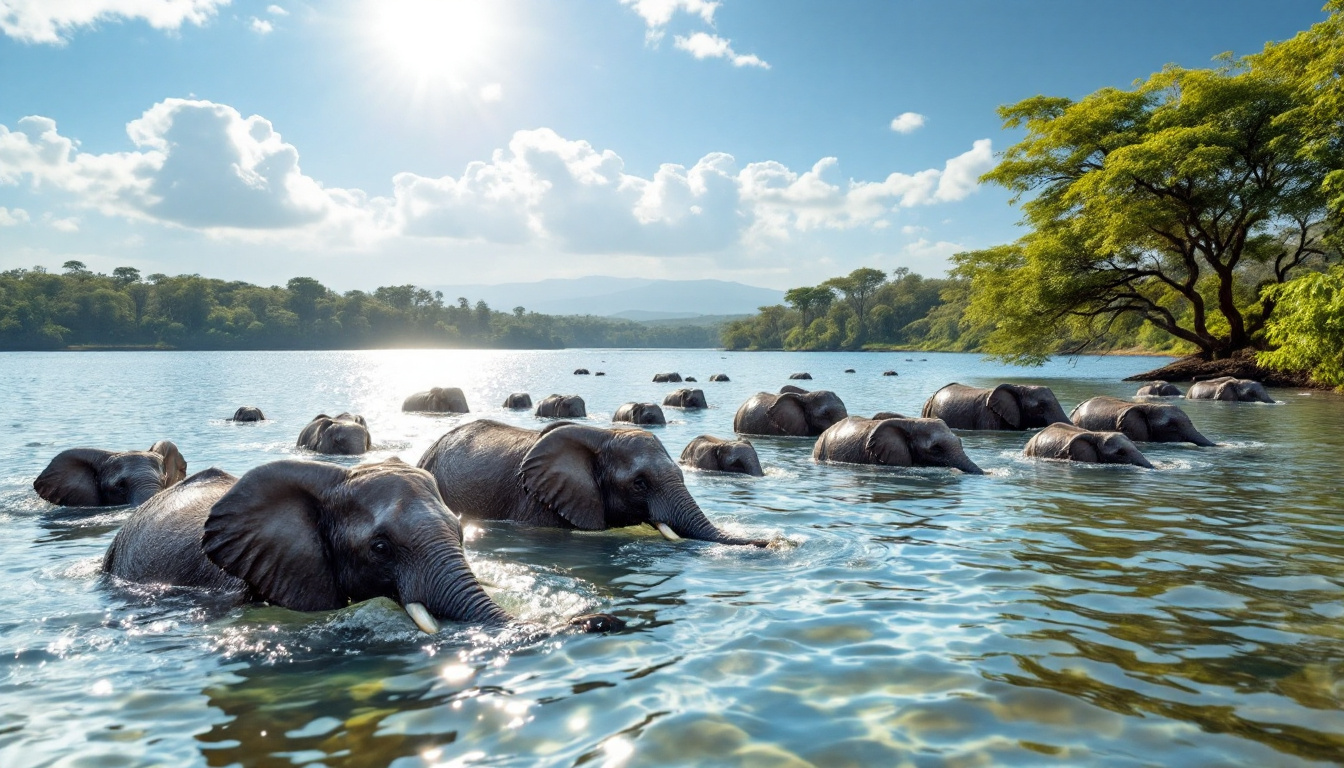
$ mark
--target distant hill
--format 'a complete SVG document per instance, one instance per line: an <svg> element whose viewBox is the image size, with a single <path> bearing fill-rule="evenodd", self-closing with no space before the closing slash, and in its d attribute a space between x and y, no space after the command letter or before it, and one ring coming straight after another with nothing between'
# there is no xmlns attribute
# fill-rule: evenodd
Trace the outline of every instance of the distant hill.
<svg viewBox="0 0 1344 768"><path fill-rule="evenodd" d="M447 303L464 296L471 301L484 300L491 308L507 312L517 305L538 313L558 315L587 314L647 321L684 319L704 315L716 316L754 314L759 306L782 303L783 291L718 280L665 280L594 276L572 279L552 279L529 283L511 283L492 285L427 286L431 290L442 291Z"/></svg>

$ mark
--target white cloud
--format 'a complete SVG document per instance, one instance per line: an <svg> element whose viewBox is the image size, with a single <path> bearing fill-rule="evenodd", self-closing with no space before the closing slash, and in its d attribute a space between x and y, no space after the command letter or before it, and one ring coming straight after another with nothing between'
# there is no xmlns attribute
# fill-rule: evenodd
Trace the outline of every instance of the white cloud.
<svg viewBox="0 0 1344 768"><path fill-rule="evenodd" d="M480 88L479 93L479 97L482 101L489 102L497 102L503 99L503 93L502 84L498 83L490 83Z"/></svg>
<svg viewBox="0 0 1344 768"><path fill-rule="evenodd" d="M79 27L93 26L101 21L142 20L157 30L178 30L185 22L203 26L228 0L0 0L0 31L10 37L26 43L62 44Z"/></svg>
<svg viewBox="0 0 1344 768"><path fill-rule="evenodd" d="M0 206L0 227L8 227L26 223L30 221L30 217L26 210L19 208L10 209Z"/></svg>
<svg viewBox="0 0 1344 768"><path fill-rule="evenodd" d="M922 127L925 122L925 116L921 114L913 112L904 112L892 120L890 124L890 129L898 133L905 134L910 133Z"/></svg>
<svg viewBox="0 0 1344 768"><path fill-rule="evenodd" d="M269 14L277 16L288 16L289 12L281 6L275 5L269 5L266 10Z"/></svg>
<svg viewBox="0 0 1344 768"><path fill-rule="evenodd" d="M730 40L703 32L697 32L688 37L674 36L675 48L688 52L697 59L716 58L724 58L730 60L736 67L751 66L769 69L769 64L755 56L738 54L732 49Z"/></svg>
<svg viewBox="0 0 1344 768"><path fill-rule="evenodd" d="M76 217L56 218L49 214L43 219L50 227L61 232L72 233L79 231L79 221Z"/></svg>
<svg viewBox="0 0 1344 768"><path fill-rule="evenodd" d="M252 17L250 20L250 28L255 32L262 35L268 34L274 31L274 26L270 21Z"/></svg>
<svg viewBox="0 0 1344 768"><path fill-rule="evenodd" d="M928 228L922 226L912 225L905 225L901 227L901 233L907 235L923 234L928 232Z"/></svg>
<svg viewBox="0 0 1344 768"><path fill-rule="evenodd" d="M940 202L948 202L963 199L977 189L980 177L994 167L994 160L990 139L981 139L974 142L972 149L947 161L943 172L940 176L934 198Z"/></svg>
<svg viewBox="0 0 1344 768"><path fill-rule="evenodd" d="M714 14L721 3L704 0L620 0L622 5L630 7L643 18L647 26L646 41L655 43L662 39L666 27L677 12L699 16L704 23L712 25Z"/></svg>

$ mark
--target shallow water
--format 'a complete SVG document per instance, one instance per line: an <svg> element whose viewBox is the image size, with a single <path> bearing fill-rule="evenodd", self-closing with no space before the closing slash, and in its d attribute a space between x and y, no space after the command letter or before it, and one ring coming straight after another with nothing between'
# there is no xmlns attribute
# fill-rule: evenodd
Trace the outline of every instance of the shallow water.
<svg viewBox="0 0 1344 768"><path fill-rule="evenodd" d="M761 479L688 472L686 481L711 518L734 533L786 537L791 544L768 551L664 540L647 528L583 534L491 524L469 529L472 565L510 612L544 623L599 609L629 622L623 634L513 637L453 626L434 638L420 633L391 601L373 601L326 614L212 603L207 596L106 586L97 576L101 556L129 509L72 514L38 500L30 483L53 454L76 445L141 450L162 437L177 441L193 472L213 465L238 474L263 462L295 456L294 438L312 415L350 410L367 416L379 459L394 454L414 463L434 439L465 418L487 417L533 427L540 421L497 407L509 391L580 393L599 426L626 400L656 401L676 386L649 382L659 370L697 376L712 406L707 412L667 411L670 424L655 430L674 457L697 434L729 435L735 407L757 390L776 390L792 371L812 371L811 387L837 390L854 415L894 409L912 416L941 384L1034 381L1051 385L1067 411L1093 394L1128 396L1138 387L1118 379L1163 362L1138 358L1086 358L1033 370L1002 367L969 355L570 350L556 352L0 353L0 569L0 763L9 768L44 765L718 765L1293 765L1331 763L1344 755L1344 521L1339 468L1344 452L1344 398L1274 389L1275 405L1178 401L1219 448L1145 444L1154 471L1022 459L1027 433L961 433L968 453L989 475L812 464L810 440L755 439L767 476ZM400 413L404 395L436 385L464 387L474 413L462 418ZM255 426L223 421L241 404L258 404L272 420ZM578 366L607 376L571 376Z"/></svg>

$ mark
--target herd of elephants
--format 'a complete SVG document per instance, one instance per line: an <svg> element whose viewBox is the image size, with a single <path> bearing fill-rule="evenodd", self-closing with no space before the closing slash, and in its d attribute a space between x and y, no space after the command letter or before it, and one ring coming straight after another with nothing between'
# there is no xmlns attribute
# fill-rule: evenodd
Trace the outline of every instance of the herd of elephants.
<svg viewBox="0 0 1344 768"><path fill-rule="evenodd" d="M392 598L426 633L438 631L441 620L503 626L515 622L478 583L464 556L462 521L507 520L538 526L593 530L648 524L670 539L688 538L734 545L770 546L771 541L730 536L708 520L685 485L680 465L706 471L764 474L755 450L747 438L695 437L675 462L655 434L642 428L601 427L562 420L586 417L585 403L577 396L550 395L535 407L537 417L557 419L535 431L485 419L460 424L440 437L413 467L397 458L350 467L305 460L272 461L236 477L215 467L186 476L187 463L173 442L162 440L146 451L117 452L77 447L59 453L33 482L38 495L53 504L78 507L134 505L135 509L104 555L103 573L131 582L203 588L301 611L330 610L376 597ZM918 419L884 411L871 418L851 416L835 392L786 386L777 393L759 392L737 408L733 428L738 435L816 437L812 458L819 462L945 467L982 475L953 430L1038 430L1022 449L1028 457L1152 467L1135 443L1172 441L1214 446L1167 397L1273 402L1259 382L1226 377L1193 383L1185 394L1167 382L1151 382L1137 392L1135 401L1095 396L1066 415L1049 387L1005 383L988 390L951 383L929 397ZM300 433L296 446L323 454L361 455L373 446L362 415L316 416ZM708 408L703 389L681 388L656 403L625 403L611 421L641 426L666 424L662 406L683 409ZM468 403L459 388L435 388L406 398L403 412L468 413ZM623 625L614 615L588 614L571 619L568 625L586 631L610 631ZM504 409L532 409L530 395L514 392L503 404ZM239 407L232 422L264 421L259 408ZM664 373L653 381L681 383L680 374Z"/></svg>

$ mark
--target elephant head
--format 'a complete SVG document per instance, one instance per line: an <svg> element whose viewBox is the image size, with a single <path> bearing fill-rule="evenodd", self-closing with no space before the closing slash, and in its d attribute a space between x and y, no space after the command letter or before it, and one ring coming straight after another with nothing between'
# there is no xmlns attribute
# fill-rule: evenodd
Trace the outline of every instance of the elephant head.
<svg viewBox="0 0 1344 768"><path fill-rule="evenodd" d="M727 382L731 380L726 374L718 373L710 376L708 381L715 382Z"/></svg>
<svg viewBox="0 0 1344 768"><path fill-rule="evenodd" d="M586 405L582 398L576 395L565 396L553 394L541 401L536 410L537 417L556 418L581 418L586 417Z"/></svg>
<svg viewBox="0 0 1344 768"><path fill-rule="evenodd" d="M402 407L402 411L416 411L440 413L468 413L469 409L464 393L460 388L454 387L447 388L435 387L427 391L416 393L406 398Z"/></svg>
<svg viewBox="0 0 1344 768"><path fill-rule="evenodd" d="M587 531L648 523L669 539L690 538L726 544L752 544L765 547L767 542L732 537L717 529L706 517L686 487L683 474L659 440L648 431L631 429L605 429L562 422L545 430L524 457L518 473L525 493L535 502L551 510L575 527Z"/></svg>
<svg viewBox="0 0 1344 768"><path fill-rule="evenodd" d="M1047 426L1053 423L1071 423L1049 387L1034 385L1000 384L987 395L985 401L986 407L1013 429L1027 429Z"/></svg>
<svg viewBox="0 0 1344 768"><path fill-rule="evenodd" d="M691 441L682 451L679 461L683 465L705 470L739 473L757 477L763 476L763 471L755 448L748 440L742 439L727 441L708 435L701 435Z"/></svg>
<svg viewBox="0 0 1344 768"><path fill-rule="evenodd" d="M214 504L205 523L201 545L206 557L223 571L245 582L253 596L293 610L331 610L378 596L397 600L422 630L434 633L440 620L503 625L511 619L480 587L466 560L460 523L444 504L432 475L394 458L348 469L324 463L292 460L273 462L249 471Z"/></svg>
<svg viewBox="0 0 1344 768"><path fill-rule="evenodd" d="M1069 439L1067 445L1070 460L1082 462L1112 464L1126 464L1149 468L1153 466L1130 439L1120 432L1099 432L1081 430Z"/></svg>
<svg viewBox="0 0 1344 768"><path fill-rule="evenodd" d="M702 389L682 388L668 394L663 401L663 405L673 407L688 409L705 409L709 407Z"/></svg>
<svg viewBox="0 0 1344 768"><path fill-rule="evenodd" d="M87 448L69 449L58 454L34 481L34 488L42 499L63 506L93 506L140 505L161 490L181 481L186 475L187 463L174 443L165 440L157 442L146 451L116 452Z"/></svg>
<svg viewBox="0 0 1344 768"><path fill-rule="evenodd" d="M1166 381L1157 380L1149 382L1142 387L1136 392L1136 396L1143 397L1181 397L1182 393L1178 388Z"/></svg>
<svg viewBox="0 0 1344 768"><path fill-rule="evenodd" d="M777 396L774 403L767 409L767 414L772 421L785 426L788 434L818 435L832 425L848 416L844 403L835 393L827 390L818 390L811 392L786 392Z"/></svg>
<svg viewBox="0 0 1344 768"><path fill-rule="evenodd" d="M905 467L914 466L936 466L951 467L968 474L986 474L965 453L960 439L938 418L906 418L898 415L887 418L869 420L858 417L847 418L826 431L816 443L812 456L817 460Z"/></svg>
<svg viewBox="0 0 1344 768"><path fill-rule="evenodd" d="M658 383L676 383L684 381L682 377L678 372L671 372L669 373L659 373L654 375L653 382Z"/></svg>
<svg viewBox="0 0 1344 768"><path fill-rule="evenodd" d="M1099 396L1083 402L1076 407L1070 417L1075 425L1088 430L1108 431L1113 430L1119 431L1135 442L1187 442L1206 447L1216 445L1196 430L1188 415L1176 405L1155 403L1136 403L1108 396Z"/></svg>
<svg viewBox="0 0 1344 768"><path fill-rule="evenodd" d="M1242 379L1227 376L1194 383L1185 395L1190 399L1209 399L1229 401L1275 403L1261 383L1248 379Z"/></svg>
<svg viewBox="0 0 1344 768"><path fill-rule="evenodd" d="M506 399L502 407L506 409L520 410L532 408L533 404L529 394L524 392L511 393Z"/></svg>
<svg viewBox="0 0 1344 768"><path fill-rule="evenodd" d="M666 420L661 407L654 403L632 403L624 404L618 408L613 417L613 422L627 422L642 425L666 425Z"/></svg>
<svg viewBox="0 0 1344 768"><path fill-rule="evenodd" d="M229 420L235 422L257 422L264 421L265 417L260 409L252 406L244 406L238 408L233 416Z"/></svg>
<svg viewBox="0 0 1344 768"><path fill-rule="evenodd" d="M323 414L316 416L302 431L297 441L297 447L309 449L319 453L341 455L358 455L366 452L372 448L371 438L365 420L362 416L343 413L333 418Z"/></svg>

